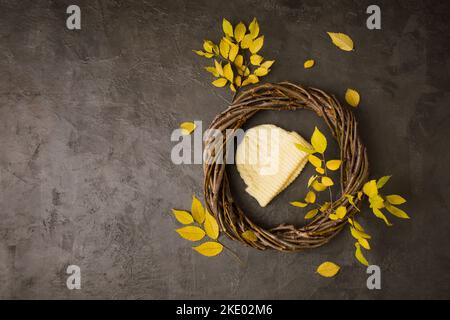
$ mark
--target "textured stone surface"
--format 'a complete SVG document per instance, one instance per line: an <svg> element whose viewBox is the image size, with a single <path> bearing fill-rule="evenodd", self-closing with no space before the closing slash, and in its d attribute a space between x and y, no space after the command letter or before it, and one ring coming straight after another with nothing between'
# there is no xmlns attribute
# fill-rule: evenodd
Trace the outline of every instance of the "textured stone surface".
<svg viewBox="0 0 450 320"><path fill-rule="evenodd" d="M449 177L448 124L450 120L449 97L449 1L377 1L382 10L382 30L370 31L365 27L365 10L372 1L250 1L23 1L1 0L0 8L0 297L5 298L312 298L450 298L449 201ZM393 179L385 189L403 194L409 201L405 207L412 217L411 221L394 220L395 226L388 229L366 209L361 221L373 236L373 249L367 256L382 269L382 291L368 291L365 270L353 259L353 242L348 232L343 232L328 245L313 251L295 254L256 251L227 240L223 240L244 260L244 267L226 253L211 260L198 255L173 231L177 224L169 213L172 207L189 208L192 193L201 194L202 172L200 165L177 166L170 162L170 133L180 122L194 119L205 120L205 127L232 97L227 90L212 88L210 78L202 69L206 62L190 51L200 47L202 39L218 39L221 18L248 21L257 16L267 41L262 55L278 60L266 81L288 80L321 88L337 95L341 100L347 87L355 87L362 94L362 104L356 112L370 156L372 175L394 174ZM259 208L253 199L241 192L244 188L234 169L230 168L237 199L256 221L267 226L284 221L302 223L303 212L286 204L304 195L305 178L312 172L310 168L266 208ZM327 131L314 115L301 112L259 114L247 124L272 123L309 137L315 124ZM325 31L345 32L353 37L357 49L351 53L340 51L330 43ZM82 8L82 31L70 31L65 28L66 6L76 3ZM65 269L70 264L80 265L82 272L82 289L70 291L65 286ZM323 279L315 274L315 267L325 260L332 260L343 267L336 279ZM303 70L303 60L315 58L317 65L309 70Z"/></svg>

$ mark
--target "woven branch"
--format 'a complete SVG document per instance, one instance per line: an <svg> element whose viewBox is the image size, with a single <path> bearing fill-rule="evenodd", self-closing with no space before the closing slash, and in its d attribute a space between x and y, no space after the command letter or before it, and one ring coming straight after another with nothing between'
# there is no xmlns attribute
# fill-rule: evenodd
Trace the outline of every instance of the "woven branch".
<svg viewBox="0 0 450 320"><path fill-rule="evenodd" d="M324 119L340 148L342 164L341 169L341 197L333 202L327 210L318 214L309 224L302 226L283 224L267 229L260 227L251 220L235 202L230 189L226 166L223 162L217 161L219 154L214 154L204 165L204 195L207 208L218 219L221 230L233 239L255 248L262 250L269 248L291 252L318 247L325 244L341 231L347 222L357 211L343 194L355 195L361 190L369 175L369 164L366 150L358 134L358 126L353 113L348 107L342 107L335 97L327 94L321 90L313 88L306 88L286 82L277 84L262 84L241 93L225 111L221 113L214 119L209 128L220 130L225 138L221 146L224 154L220 156L226 157L227 136L225 130L229 129L233 132L238 129L251 117L261 110L291 110L304 109L313 111ZM346 206L348 215L342 220L332 220L328 218L329 214L334 213L339 206ZM258 241L250 241L243 238L242 233L248 230L253 231ZM205 141L205 150L213 143L211 138ZM358 208L361 202L355 197L355 203Z"/></svg>

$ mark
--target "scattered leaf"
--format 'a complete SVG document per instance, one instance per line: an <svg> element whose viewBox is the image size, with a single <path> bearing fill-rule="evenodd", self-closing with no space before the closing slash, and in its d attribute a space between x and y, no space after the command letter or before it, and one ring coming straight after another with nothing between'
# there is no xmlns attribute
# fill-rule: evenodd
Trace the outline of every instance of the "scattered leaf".
<svg viewBox="0 0 450 320"><path fill-rule="evenodd" d="M388 176L384 176L379 179L378 178L377 185L378 189L380 189L388 182L391 177L390 175Z"/></svg>
<svg viewBox="0 0 450 320"><path fill-rule="evenodd" d="M250 52L253 54L257 53L262 47L264 43L264 36L261 36L253 40L249 47Z"/></svg>
<svg viewBox="0 0 450 320"><path fill-rule="evenodd" d="M322 168L317 167L316 169L316 173L317 171L318 173L323 175L325 172L326 171Z"/></svg>
<svg viewBox="0 0 450 320"><path fill-rule="evenodd" d="M251 23L250 22L249 28L251 39L255 39L259 34L259 25L256 18L254 18Z"/></svg>
<svg viewBox="0 0 450 320"><path fill-rule="evenodd" d="M226 35L230 37L233 37L233 29L232 25L228 20L224 18L223 20L222 27L223 25L223 30Z"/></svg>
<svg viewBox="0 0 450 320"><path fill-rule="evenodd" d="M217 222L214 216L212 216L209 212L205 210L205 214L204 227L206 234L212 239L217 239L219 235L219 227Z"/></svg>
<svg viewBox="0 0 450 320"><path fill-rule="evenodd" d="M303 152L308 153L306 154L311 154L315 153L315 150L311 149L310 149L306 147L301 144L295 143L296 148Z"/></svg>
<svg viewBox="0 0 450 320"><path fill-rule="evenodd" d="M406 212L388 203L386 205L386 209L393 215L399 218L404 219L410 219L410 218Z"/></svg>
<svg viewBox="0 0 450 320"><path fill-rule="evenodd" d="M180 223L185 224L189 224L193 223L194 220L192 216L189 212L182 210L171 209L175 217Z"/></svg>
<svg viewBox="0 0 450 320"><path fill-rule="evenodd" d="M372 249L371 248L369 242L365 239L363 238L362 238L358 239L359 244L365 249L368 250Z"/></svg>
<svg viewBox="0 0 450 320"><path fill-rule="evenodd" d="M358 230L354 227L350 227L351 235L357 240L362 238L363 239L371 239L371 236L366 233L363 231Z"/></svg>
<svg viewBox="0 0 450 320"><path fill-rule="evenodd" d="M381 219L385 222L387 226L392 226L392 224L388 221L386 217L382 212L380 209L376 208L372 208L372 210L375 216Z"/></svg>
<svg viewBox="0 0 450 320"><path fill-rule="evenodd" d="M314 203L316 200L316 196L314 192L313 191L309 191L306 196L305 198L305 202L310 203Z"/></svg>
<svg viewBox="0 0 450 320"><path fill-rule="evenodd" d="M263 67L260 67L258 68L254 71L254 74L257 76L263 76L267 75L269 71L267 71L269 70Z"/></svg>
<svg viewBox="0 0 450 320"><path fill-rule="evenodd" d="M227 83L227 79L225 78L220 78L218 79L213 81L212 84L217 87L224 87Z"/></svg>
<svg viewBox="0 0 450 320"><path fill-rule="evenodd" d="M315 181L318 176L316 175L312 175L309 179L307 185L308 189L311 185L311 184Z"/></svg>
<svg viewBox="0 0 450 320"><path fill-rule="evenodd" d="M335 214L331 213L330 215L329 213L329 218L334 221L338 219L338 216Z"/></svg>
<svg viewBox="0 0 450 320"><path fill-rule="evenodd" d="M243 238L249 241L253 242L257 241L257 237L253 231L252 230L248 230L244 232L241 235Z"/></svg>
<svg viewBox="0 0 450 320"><path fill-rule="evenodd" d="M261 65L261 67L265 67L264 68L268 69L272 66L275 61L276 60L268 60L264 62Z"/></svg>
<svg viewBox="0 0 450 320"><path fill-rule="evenodd" d="M314 66L315 62L313 59L309 59L311 60L306 60L304 63L304 68L307 69L312 68Z"/></svg>
<svg viewBox="0 0 450 320"><path fill-rule="evenodd" d="M191 122L184 122L180 124L181 131L182 135L188 135L192 133L196 128L196 127L195 123Z"/></svg>
<svg viewBox="0 0 450 320"><path fill-rule="evenodd" d="M340 268L339 266L332 262L323 262L317 269L317 273L324 277L329 277L327 278L333 277L339 272Z"/></svg>
<svg viewBox="0 0 450 320"><path fill-rule="evenodd" d="M348 220L351 225L358 231L364 232L364 230L362 226L355 220L352 220L350 217Z"/></svg>
<svg viewBox="0 0 450 320"><path fill-rule="evenodd" d="M205 216L205 210L201 202L193 195L193 197L191 207L191 212L193 217L195 221L201 224L204 222Z"/></svg>
<svg viewBox="0 0 450 320"><path fill-rule="evenodd" d="M370 180L370 181L365 183L363 187L363 191L369 198L374 196L378 194L378 189L375 180Z"/></svg>
<svg viewBox="0 0 450 320"><path fill-rule="evenodd" d="M293 201L295 202L290 202L291 205L297 207L302 207L302 208L307 206L309 204L297 201Z"/></svg>
<svg viewBox="0 0 450 320"><path fill-rule="evenodd" d="M211 73L213 76L218 77L219 77L219 74L216 68L214 67L205 67L205 70Z"/></svg>
<svg viewBox="0 0 450 320"><path fill-rule="evenodd" d="M187 226L177 229L176 228L176 232L183 238L190 241L197 241L201 240L205 236L205 232L200 228L195 226Z"/></svg>
<svg viewBox="0 0 450 320"><path fill-rule="evenodd" d="M363 199L362 198L363 192L361 191L360 190L357 194L358 201L359 200Z"/></svg>
<svg viewBox="0 0 450 320"><path fill-rule="evenodd" d="M201 254L205 256L210 257L215 256L221 253L223 249L223 245L217 242L206 242L192 249L194 249L195 250Z"/></svg>
<svg viewBox="0 0 450 320"><path fill-rule="evenodd" d="M342 206L339 206L336 211L336 215L339 219L343 219L347 213L347 211L346 207Z"/></svg>
<svg viewBox="0 0 450 320"><path fill-rule="evenodd" d="M236 92L236 89L233 83L230 83L230 89L232 92Z"/></svg>
<svg viewBox="0 0 450 320"><path fill-rule="evenodd" d="M406 199L405 199L399 195L388 195L387 197L386 195L386 200L391 204L395 205L399 205L405 203L406 201Z"/></svg>
<svg viewBox="0 0 450 320"><path fill-rule="evenodd" d="M357 107L359 104L360 100L360 96L358 92L356 90L352 89L347 89L346 93L345 94L345 99L348 104L353 107Z"/></svg>
<svg viewBox="0 0 450 320"><path fill-rule="evenodd" d="M356 242L358 243L355 243L355 248L356 248L355 252L355 256L358 261L362 264L366 266L366 267L370 265L369 264L367 260L364 256L361 250L360 243Z"/></svg>
<svg viewBox="0 0 450 320"><path fill-rule="evenodd" d="M320 212L324 212L329 209L329 208L331 204L330 202L326 202L320 207L319 211L320 209Z"/></svg>
<svg viewBox="0 0 450 320"><path fill-rule="evenodd" d="M340 160L330 160L326 162L326 167L330 170L334 171L339 169L341 165L342 161Z"/></svg>
<svg viewBox="0 0 450 320"><path fill-rule="evenodd" d="M311 138L311 143L315 150L320 153L323 154L325 151L327 147L327 141L325 137L316 126L315 129Z"/></svg>
<svg viewBox="0 0 450 320"><path fill-rule="evenodd" d="M322 160L316 156L315 156L311 154L308 156L308 160L314 167L319 168L321 168L322 164Z"/></svg>
<svg viewBox="0 0 450 320"><path fill-rule="evenodd" d="M354 46L352 39L347 35L342 33L338 33L328 32L327 33L330 37L332 41L336 46L342 50L347 51L352 51Z"/></svg>
<svg viewBox="0 0 450 320"><path fill-rule="evenodd" d="M319 210L320 209L314 209L309 211L308 211L304 217L304 219L311 219L313 218L318 214Z"/></svg>
<svg viewBox="0 0 450 320"><path fill-rule="evenodd" d="M234 32L234 36L237 42L239 42L243 39L246 32L246 27L241 21L235 28Z"/></svg>
<svg viewBox="0 0 450 320"><path fill-rule="evenodd" d="M213 52L213 46L214 46L213 42L209 40L205 40L203 44L203 47L206 52L211 53Z"/></svg>
<svg viewBox="0 0 450 320"><path fill-rule="evenodd" d="M333 186L334 184L334 183L331 178L327 177L323 176L325 177L322 177L321 181L322 185L327 186L325 187Z"/></svg>
<svg viewBox="0 0 450 320"><path fill-rule="evenodd" d="M313 182L312 186L315 191L321 192L325 190L326 190L327 187L321 183L316 180L316 181Z"/></svg>
<svg viewBox="0 0 450 320"><path fill-rule="evenodd" d="M223 69L221 63L217 62L219 61L214 60L215 66L215 68L220 76L223 76Z"/></svg>

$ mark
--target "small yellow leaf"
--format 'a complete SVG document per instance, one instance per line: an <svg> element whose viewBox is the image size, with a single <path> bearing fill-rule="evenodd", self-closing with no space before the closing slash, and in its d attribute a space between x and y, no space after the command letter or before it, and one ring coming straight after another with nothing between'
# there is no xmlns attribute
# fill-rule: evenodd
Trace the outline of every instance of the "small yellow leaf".
<svg viewBox="0 0 450 320"><path fill-rule="evenodd" d="M369 242L365 239L363 238L362 238L358 239L359 244L365 249L368 250L372 249L370 247L370 246Z"/></svg>
<svg viewBox="0 0 450 320"><path fill-rule="evenodd" d="M205 52L204 57L209 58L211 58L215 55L212 53L206 53Z"/></svg>
<svg viewBox="0 0 450 320"><path fill-rule="evenodd" d="M235 84L239 87L241 86L242 80L241 76L236 76L235 79Z"/></svg>
<svg viewBox="0 0 450 320"><path fill-rule="evenodd" d="M325 190L326 190L327 187L325 186L321 183L317 181L314 181L312 185L313 189L316 191L321 192Z"/></svg>
<svg viewBox="0 0 450 320"><path fill-rule="evenodd" d="M390 175L388 176L384 176L377 180L377 185L378 189L380 189L388 182L391 177Z"/></svg>
<svg viewBox="0 0 450 320"><path fill-rule="evenodd" d="M354 46L352 39L347 35L342 33L338 33L328 32L327 33L330 37L332 41L336 46L342 50L347 51L352 51Z"/></svg>
<svg viewBox="0 0 450 320"><path fill-rule="evenodd" d="M228 58L228 56L230 49L230 44L224 39L223 38L220 42L219 46L221 55L226 59Z"/></svg>
<svg viewBox="0 0 450 320"><path fill-rule="evenodd" d="M224 87L227 83L227 79L225 78L220 78L218 79L213 81L212 84L217 87Z"/></svg>
<svg viewBox="0 0 450 320"><path fill-rule="evenodd" d="M323 175L325 172L326 171L322 168L317 167L316 169L316 173L317 171L318 173Z"/></svg>
<svg viewBox="0 0 450 320"><path fill-rule="evenodd" d="M323 154L325 151L327 147L327 141L325 137L316 126L315 129L311 138L311 143L315 150L320 153Z"/></svg>
<svg viewBox="0 0 450 320"><path fill-rule="evenodd" d="M316 200L316 196L314 192L313 191L309 191L306 196L305 198L305 202L310 203L314 203Z"/></svg>
<svg viewBox="0 0 450 320"><path fill-rule="evenodd" d="M235 66L239 68L243 66L243 56L241 55L237 55L235 59L234 58L234 62Z"/></svg>
<svg viewBox="0 0 450 320"><path fill-rule="evenodd" d="M201 224L202 223L204 222L205 216L205 210L201 202L193 195L193 197L191 207L191 212L195 221Z"/></svg>
<svg viewBox="0 0 450 320"><path fill-rule="evenodd" d="M194 249L195 250L201 254L205 256L210 257L215 256L221 253L223 249L223 245L217 242L206 242L192 249Z"/></svg>
<svg viewBox="0 0 450 320"><path fill-rule="evenodd" d="M206 214L205 212L204 228L206 233L209 237L213 239L217 239L219 235L219 227L217 222L214 216L212 216L209 212L205 210Z"/></svg>
<svg viewBox="0 0 450 320"><path fill-rule="evenodd" d="M250 24L249 26L250 36L251 34L251 39L255 39L259 34L259 25L256 18L254 18Z"/></svg>
<svg viewBox="0 0 450 320"><path fill-rule="evenodd" d="M318 209L322 212L324 212L329 209L329 208L331 204L330 202L326 202Z"/></svg>
<svg viewBox="0 0 450 320"><path fill-rule="evenodd" d="M240 45L242 49L246 49L250 48L251 44L252 46L253 41L250 34L246 34L248 35L245 35L243 39L240 43Z"/></svg>
<svg viewBox="0 0 450 320"><path fill-rule="evenodd" d="M230 83L230 89L232 92L236 92L236 88L233 83Z"/></svg>
<svg viewBox="0 0 450 320"><path fill-rule="evenodd" d="M237 55L239 50L239 46L235 44L231 44L230 47L229 55L229 59L232 63L234 61Z"/></svg>
<svg viewBox="0 0 450 320"><path fill-rule="evenodd" d="M360 210L356 205L354 202L354 196L348 194L344 194L344 195L348 200L351 205L358 211L360 211Z"/></svg>
<svg viewBox="0 0 450 320"><path fill-rule="evenodd" d="M358 242L354 244L356 249L355 252L355 256L358 261L362 264L366 266L366 267L370 265L369 264L367 260L364 256L361 250L360 244Z"/></svg>
<svg viewBox="0 0 450 320"><path fill-rule="evenodd" d="M187 226L182 228L176 229L176 232L183 238L190 241L197 241L201 240L205 236L205 232L200 228L195 226Z"/></svg>
<svg viewBox="0 0 450 320"><path fill-rule="evenodd" d="M184 122L180 124L181 131L182 135L188 135L192 133L196 128L196 127L195 123L191 122Z"/></svg>
<svg viewBox="0 0 450 320"><path fill-rule="evenodd" d="M290 202L291 205L297 207L305 207L309 204L297 201L293 201L295 202Z"/></svg>
<svg viewBox="0 0 450 320"><path fill-rule="evenodd" d="M347 213L347 211L346 207L342 206L339 206L336 211L336 214L339 219L343 219Z"/></svg>
<svg viewBox="0 0 450 320"><path fill-rule="evenodd" d="M220 76L223 76L223 69L221 63L220 63L215 60L214 59L215 67L217 71Z"/></svg>
<svg viewBox="0 0 450 320"><path fill-rule="evenodd" d="M364 231L358 230L354 227L350 227L351 234L354 238L358 240L362 238L363 239L371 239L371 236L365 233Z"/></svg>
<svg viewBox="0 0 450 320"><path fill-rule="evenodd" d="M334 221L338 219L338 216L335 214L329 214L329 218Z"/></svg>
<svg viewBox="0 0 450 320"><path fill-rule="evenodd" d="M393 215L399 218L404 219L410 219L410 218L407 213L400 209L388 203L386 205L386 209Z"/></svg>
<svg viewBox="0 0 450 320"><path fill-rule="evenodd" d="M295 143L296 148L303 152L308 154L312 154L316 152L314 151L316 150L310 149L306 147L301 144Z"/></svg>
<svg viewBox="0 0 450 320"><path fill-rule="evenodd" d="M219 46L215 44L213 44L213 51L215 55L219 55L220 53Z"/></svg>
<svg viewBox="0 0 450 320"><path fill-rule="evenodd" d="M222 23L224 34L230 37L233 37L233 29L232 25L228 20L224 18Z"/></svg>
<svg viewBox="0 0 450 320"><path fill-rule="evenodd" d="M200 50L193 50L193 52L200 56L204 56L205 54L206 53Z"/></svg>
<svg viewBox="0 0 450 320"><path fill-rule="evenodd" d="M178 221L183 224L190 224L194 221L192 216L189 212L182 210L180 210L172 209L172 211Z"/></svg>
<svg viewBox="0 0 450 320"><path fill-rule="evenodd" d="M234 74L230 62L223 67L223 69L224 77L231 82L233 82L234 76Z"/></svg>
<svg viewBox="0 0 450 320"><path fill-rule="evenodd" d="M219 77L219 74L216 68L214 67L205 67L205 70L211 73L212 74L214 75L212 76Z"/></svg>
<svg viewBox="0 0 450 320"><path fill-rule="evenodd" d="M255 54L250 57L250 61L252 65L259 66L262 61L263 61L263 57L259 55Z"/></svg>
<svg viewBox="0 0 450 320"><path fill-rule="evenodd" d="M250 70L247 66L244 71L244 76L249 76L250 74ZM255 83L259 82L259 78L258 80L257 76L251 75L257 80L253 80L251 81L255 81L257 82L253 82Z"/></svg>
<svg viewBox="0 0 450 320"><path fill-rule="evenodd" d="M317 269L317 273L324 277L329 277L327 278L333 277L339 272L340 268L339 266L332 262L323 262Z"/></svg>
<svg viewBox="0 0 450 320"><path fill-rule="evenodd" d="M305 214L304 219L311 219L315 217L319 211L319 209L314 209L309 211L308 211L306 215Z"/></svg>
<svg viewBox="0 0 450 320"><path fill-rule="evenodd" d="M365 183L363 187L363 191L369 198L377 195L378 193L378 189L375 180L370 180L370 181Z"/></svg>
<svg viewBox="0 0 450 320"><path fill-rule="evenodd" d="M326 166L328 169L334 171L339 169L341 165L342 161L340 160L329 160L328 162L327 160Z"/></svg>
<svg viewBox="0 0 450 320"><path fill-rule="evenodd" d="M358 201L359 200L363 199L362 198L363 192L361 191L360 190L357 194Z"/></svg>
<svg viewBox="0 0 450 320"><path fill-rule="evenodd" d="M358 92L356 90L352 89L347 89L346 93L345 94L345 99L348 104L353 107L357 107L359 104L360 100L360 96Z"/></svg>
<svg viewBox="0 0 450 320"><path fill-rule="evenodd" d="M381 219L385 222L387 226L392 226L392 224L388 221L386 217L382 212L380 209L376 208L372 208L372 210L375 216Z"/></svg>
<svg viewBox="0 0 450 320"><path fill-rule="evenodd" d="M241 21L235 28L234 32L234 36L237 42L239 42L243 39L246 32L246 27Z"/></svg>
<svg viewBox="0 0 450 320"><path fill-rule="evenodd" d="M257 237L253 231L249 230L246 231L241 234L241 235L243 238L249 241L253 242L257 241Z"/></svg>
<svg viewBox="0 0 450 320"><path fill-rule="evenodd" d="M406 201L406 199L405 199L399 195L388 195L387 197L386 195L386 200L391 204L395 205L399 205L405 203Z"/></svg>
<svg viewBox="0 0 450 320"><path fill-rule="evenodd" d="M371 197L369 199L370 208L375 208L379 209L384 208L385 204L385 202L383 198L380 195L376 194L378 195L374 195Z"/></svg>
<svg viewBox="0 0 450 320"><path fill-rule="evenodd" d="M251 74L253 75L249 75L243 82L242 85L244 86L248 84L254 84L259 82L259 78L255 75Z"/></svg>
<svg viewBox="0 0 450 320"><path fill-rule="evenodd" d="M257 53L262 47L264 43L264 36L261 36L253 40L249 47L250 52L253 54Z"/></svg>
<svg viewBox="0 0 450 320"><path fill-rule="evenodd" d="M203 44L203 47L206 52L211 53L213 52L213 46L214 46L213 42L209 40L205 40Z"/></svg>
<svg viewBox="0 0 450 320"><path fill-rule="evenodd" d="M264 68L268 69L272 66L275 61L276 60L268 60L264 62L261 65L261 67L265 67Z"/></svg>
<svg viewBox="0 0 450 320"><path fill-rule="evenodd" d="M322 177L321 182L323 185L327 187L335 185L334 184L334 183L331 178L327 177Z"/></svg>
<svg viewBox="0 0 450 320"><path fill-rule="evenodd" d="M308 156L308 160L314 167L319 168L323 167L322 166L322 160L316 156L315 156L311 154Z"/></svg>
<svg viewBox="0 0 450 320"><path fill-rule="evenodd" d="M309 179L307 185L308 189L310 187L312 183L316 180L317 176L318 175L312 175Z"/></svg>
<svg viewBox="0 0 450 320"><path fill-rule="evenodd" d="M269 70L265 68L261 67L260 67L258 68L254 71L254 73L255 75L260 77L263 76L267 75L269 72Z"/></svg>
<svg viewBox="0 0 450 320"><path fill-rule="evenodd" d="M357 230L363 232L364 232L364 228L355 220L353 220L349 218L348 220L351 225Z"/></svg>
<svg viewBox="0 0 450 320"><path fill-rule="evenodd" d="M304 63L304 68L307 69L312 68L314 66L315 62L313 59L309 59L311 60L306 60Z"/></svg>

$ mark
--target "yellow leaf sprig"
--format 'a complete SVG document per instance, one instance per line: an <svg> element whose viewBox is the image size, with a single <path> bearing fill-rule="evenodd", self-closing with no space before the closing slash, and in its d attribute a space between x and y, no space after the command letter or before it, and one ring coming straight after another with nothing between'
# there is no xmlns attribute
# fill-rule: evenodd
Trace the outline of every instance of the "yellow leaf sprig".
<svg viewBox="0 0 450 320"><path fill-rule="evenodd" d="M265 76L269 73L275 60L265 60L259 53L264 44L264 36L260 34L260 28L257 20L255 17L248 26L241 22L234 26L226 19L222 20L223 37L217 44L210 40L204 40L203 46L203 50L192 50L198 55L210 59L214 58L214 65L205 67L205 70L217 78L211 82L216 87L222 87L229 85L230 90L235 92L241 87L259 82L261 77Z"/></svg>

